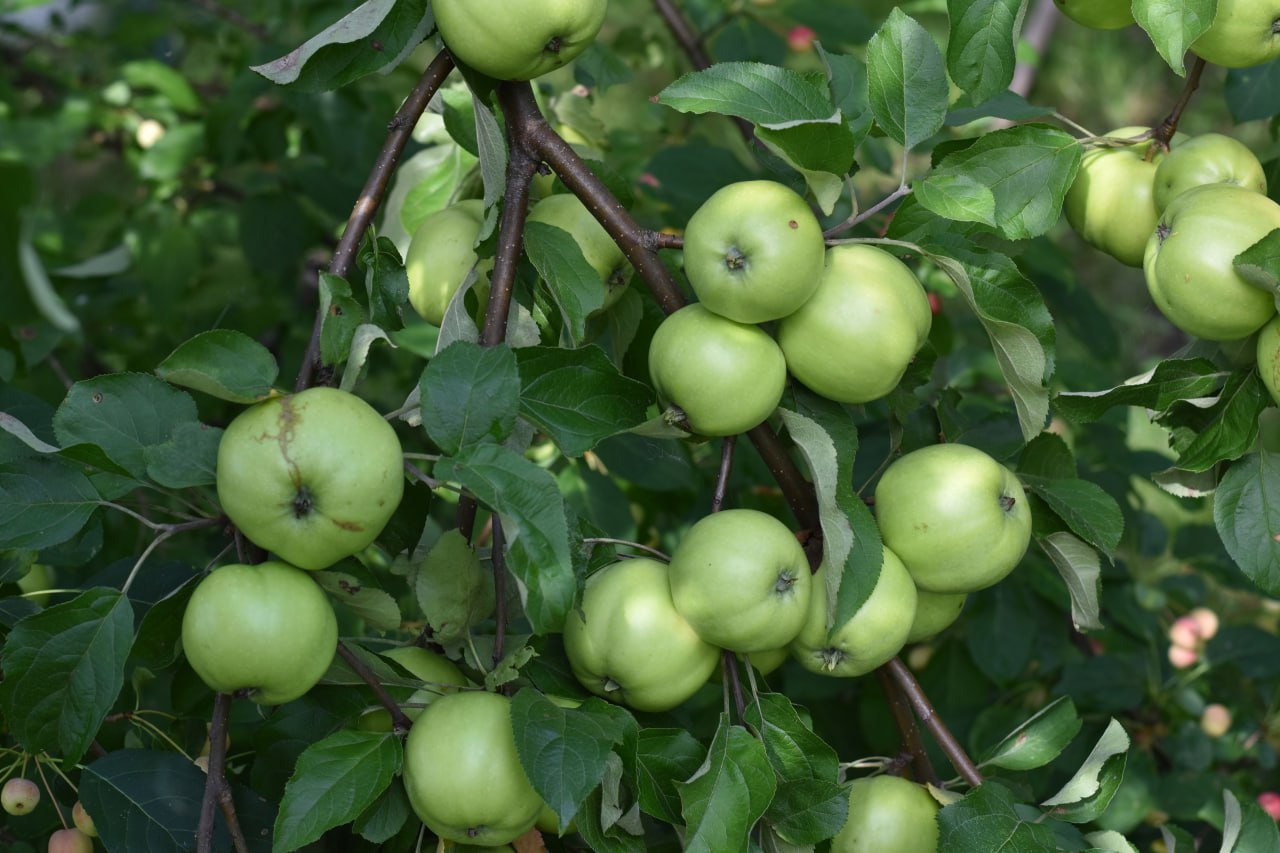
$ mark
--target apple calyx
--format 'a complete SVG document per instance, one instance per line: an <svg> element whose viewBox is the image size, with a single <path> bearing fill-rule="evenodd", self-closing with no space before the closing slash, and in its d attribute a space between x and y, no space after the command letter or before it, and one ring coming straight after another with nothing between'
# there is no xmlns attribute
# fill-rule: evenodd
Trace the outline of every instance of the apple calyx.
<svg viewBox="0 0 1280 853"><path fill-rule="evenodd" d="M1155 234L1157 241L1157 245L1162 246L1165 241L1170 235L1172 230L1169 226L1162 222L1157 227Z"/></svg>
<svg viewBox="0 0 1280 853"><path fill-rule="evenodd" d="M545 45L544 50L547 52L554 54L559 54L562 48L562 41L559 36L555 36Z"/></svg>
<svg viewBox="0 0 1280 853"><path fill-rule="evenodd" d="M747 265L747 256L739 249L735 246L731 246L725 253L725 266L730 270L743 270Z"/></svg>
<svg viewBox="0 0 1280 853"><path fill-rule="evenodd" d="M309 489L304 485L300 485L292 503L294 517L300 520L305 518L311 514L315 505L315 501L313 496Z"/></svg>
<svg viewBox="0 0 1280 853"><path fill-rule="evenodd" d="M835 647L828 647L818 651L822 661L822 669L828 672L835 671L848 655L845 652Z"/></svg>
<svg viewBox="0 0 1280 853"><path fill-rule="evenodd" d="M603 686L605 691L611 693L616 691L620 692L623 686L609 676L605 676L603 680Z"/></svg>
<svg viewBox="0 0 1280 853"><path fill-rule="evenodd" d="M999 503L1003 511L1007 513L1012 511L1016 503L1016 499L1009 495L1002 495L999 499Z"/></svg>
<svg viewBox="0 0 1280 853"><path fill-rule="evenodd" d="M790 591L797 581L795 574L788 569L783 569L779 571L775 584L774 590L777 594L782 595Z"/></svg>

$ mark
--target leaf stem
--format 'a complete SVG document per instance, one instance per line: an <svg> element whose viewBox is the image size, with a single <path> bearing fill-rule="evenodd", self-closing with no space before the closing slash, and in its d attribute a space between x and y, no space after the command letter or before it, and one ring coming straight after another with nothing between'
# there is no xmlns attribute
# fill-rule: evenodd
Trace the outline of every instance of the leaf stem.
<svg viewBox="0 0 1280 853"><path fill-rule="evenodd" d="M1199 86L1204 69L1207 63L1204 58L1197 56L1193 62L1182 93L1169 114L1152 132L1152 140L1164 151L1168 151L1170 143L1178 127L1182 114Z"/></svg>

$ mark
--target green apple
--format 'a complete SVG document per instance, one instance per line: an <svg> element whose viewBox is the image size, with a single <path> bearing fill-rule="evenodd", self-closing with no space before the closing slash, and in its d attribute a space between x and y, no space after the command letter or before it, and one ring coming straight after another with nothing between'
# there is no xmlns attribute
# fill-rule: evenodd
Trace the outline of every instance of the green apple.
<svg viewBox="0 0 1280 853"><path fill-rule="evenodd" d="M249 540L292 564L308 570L323 569L345 557L360 552L376 539L400 503L404 486L402 450L394 429L368 404L348 392L318 386L300 393L270 398L240 413L224 431L218 451L216 479L218 497L227 516Z"/></svg>
<svg viewBox="0 0 1280 853"><path fill-rule="evenodd" d="M683 307L663 320L650 342L648 360L651 379L661 400L681 408L694 432L709 436L733 435L747 431L765 420L777 408L786 384L786 363L781 349L769 335L756 326L739 323L709 311L699 303Z"/></svg>
<svg viewBox="0 0 1280 853"><path fill-rule="evenodd" d="M570 612L564 628L565 650L575 677L592 693L641 711L668 711L692 696L706 681L716 665L721 651L703 641L673 606L667 565L652 559L638 558L615 562L587 578L580 609Z"/></svg>
<svg viewBox="0 0 1280 853"><path fill-rule="evenodd" d="M703 640L727 650L747 654L777 649L792 642L807 618L812 585L811 574L806 554L789 528L773 516L753 509L731 509L709 515L696 522L685 534L673 553L669 571L672 601L679 612Z"/></svg>
<svg viewBox="0 0 1280 853"><path fill-rule="evenodd" d="M907 637L907 643L913 643L930 639L955 622L963 610L967 597L965 593L938 593L918 590L916 613Z"/></svg>
<svg viewBox="0 0 1280 853"><path fill-rule="evenodd" d="M12 777L6 781L0 791L0 806L8 815L17 816L28 814L35 809L41 798L41 792L39 787L34 781L20 777Z"/></svg>
<svg viewBox="0 0 1280 853"><path fill-rule="evenodd" d="M1264 325L1258 334L1256 341L1257 364L1259 373L1273 400L1280 406L1280 315L1273 318Z"/></svg>
<svg viewBox="0 0 1280 853"><path fill-rule="evenodd" d="M1215 133L1207 133L1182 142L1163 158L1155 173L1154 198L1157 209L1162 212L1177 196L1197 186L1213 184L1233 184L1264 195L1267 191L1267 181L1262 165L1249 148L1234 138Z"/></svg>
<svg viewBox="0 0 1280 853"><path fill-rule="evenodd" d="M474 266L482 277L492 268L492 258L480 261L474 247L484 220L484 206L481 200L464 200L428 216L415 231L405 255L405 270L409 285L409 302L418 314L430 323L440 326L451 300Z"/></svg>
<svg viewBox="0 0 1280 853"><path fill-rule="evenodd" d="M1156 227L1158 216L1154 200L1154 182L1159 155L1146 160L1151 144L1150 140L1127 146L1090 148L1084 153L1077 175L1064 198L1064 212L1070 225L1083 240L1128 266L1141 267L1147 240ZM1142 127L1122 127L1106 135L1118 139L1134 138L1149 129Z"/></svg>
<svg viewBox="0 0 1280 853"><path fill-rule="evenodd" d="M896 776L883 775L853 780L849 788L849 813L845 824L831 841L831 853L937 853L939 841L938 813L941 807L924 786Z"/></svg>
<svg viewBox="0 0 1280 853"><path fill-rule="evenodd" d="M1280 57L1280 2L1276 0L1218 0L1217 11L1210 28L1190 46L1190 50L1211 63L1230 68L1242 68L1260 65Z"/></svg>
<svg viewBox="0 0 1280 853"><path fill-rule="evenodd" d="M833 677L854 677L870 672L895 656L906 643L916 610L917 590L905 566L891 550L885 547L879 576L869 597L846 622L827 628L830 602L825 581L826 564L814 575L814 587L807 620L791 646L793 656L809 671Z"/></svg>
<svg viewBox="0 0 1280 853"><path fill-rule="evenodd" d="M824 264L825 246L821 226L803 198L787 187L774 181L757 180L734 183L718 190L700 206L687 223L683 246L685 271L699 300L708 310L741 323L759 323L779 319L798 309L817 288Z"/></svg>
<svg viewBox="0 0 1280 853"><path fill-rule="evenodd" d="M479 691L465 691L440 697L428 707L411 728L404 745L403 780L413 810L432 832L446 840L490 847L511 842L532 827L544 803L526 776L515 746L509 699L502 695Z"/></svg>
<svg viewBox="0 0 1280 853"><path fill-rule="evenodd" d="M419 717L426 706L442 695L457 692L459 688L471 686L471 681L447 658L430 650L416 646L400 646L381 651L381 656L392 660L426 683L427 687L415 691L403 704L403 711L412 721ZM379 726L378 730L390 731L390 714L384 709L380 708L366 713L361 719L362 724L372 725L373 721L365 718L386 716L386 728Z"/></svg>
<svg viewBox="0 0 1280 853"><path fill-rule="evenodd" d="M319 681L330 665L336 650L337 622L327 595L307 573L281 562L266 562L254 565L234 564L218 567L199 583L186 606L181 631L184 656L203 682L212 689L225 694L247 689L252 700L264 705L284 704L303 695Z"/></svg>
<svg viewBox="0 0 1280 853"><path fill-rule="evenodd" d="M1212 341L1225 341L1247 337L1266 323L1276 312L1273 294L1247 283L1234 269L1233 259L1280 225L1280 205L1261 194L1227 183L1194 188L1178 196L1161 215L1159 224L1148 243L1144 265L1147 286L1157 307L1173 324L1189 334Z"/></svg>
<svg viewBox="0 0 1280 853"><path fill-rule="evenodd" d="M72 809L72 816L75 827L88 837L97 837L96 826L92 818L85 810L81 802L77 800Z"/></svg>
<svg viewBox="0 0 1280 853"><path fill-rule="evenodd" d="M875 512L884 544L900 557L919 589L943 593L967 593L993 585L1010 573L1024 555L1030 541L1032 522L1029 504L1016 475L983 451L962 444L939 444L918 449L895 460L886 471L875 489Z"/></svg>
<svg viewBox="0 0 1280 853"><path fill-rule="evenodd" d="M433 0L432 9L441 38L455 58L488 76L503 80L529 80L561 67L577 56L593 42L603 23L608 0L492 0Z"/></svg>
<svg viewBox="0 0 1280 853"><path fill-rule="evenodd" d="M571 194L555 194L540 201L530 210L528 221L541 222L559 228L573 236L589 265L594 269L604 285L605 293L602 309L613 305L625 292L629 271L623 252L600 223L577 197Z"/></svg>
<svg viewBox="0 0 1280 853"><path fill-rule="evenodd" d="M909 268L893 255L873 245L845 244L831 248L817 290L801 307L778 323L777 338L789 370L801 382L820 395L841 403L864 403L883 397L895 387L927 338L932 324L932 313L923 287Z"/></svg>
<svg viewBox="0 0 1280 853"><path fill-rule="evenodd" d="M735 653L735 657L740 667L748 661L757 674L765 676L775 672L790 656L790 646L785 646L780 648L757 652L746 655ZM724 678L723 657L723 652L718 659L717 664L710 676L708 681L719 682Z"/></svg>
<svg viewBox="0 0 1280 853"><path fill-rule="evenodd" d="M1055 0L1056 5L1065 16L1087 27L1103 30L1116 29L1131 25L1135 22L1128 0Z"/></svg>
<svg viewBox="0 0 1280 853"><path fill-rule="evenodd" d="M34 563L22 577L18 580L17 584L23 595L36 604L42 606L46 605L50 597L49 593L44 591L54 588L54 572L50 566L40 563Z"/></svg>
<svg viewBox="0 0 1280 853"><path fill-rule="evenodd" d="M52 834L48 842L47 853L93 853L93 843L91 838L75 828L67 828L58 830Z"/></svg>

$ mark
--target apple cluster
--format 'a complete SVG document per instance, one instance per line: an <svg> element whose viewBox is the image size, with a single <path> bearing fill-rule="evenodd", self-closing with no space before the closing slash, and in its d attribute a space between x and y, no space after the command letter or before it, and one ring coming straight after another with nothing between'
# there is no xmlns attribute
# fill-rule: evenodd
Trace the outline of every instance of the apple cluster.
<svg viewBox="0 0 1280 853"><path fill-rule="evenodd" d="M93 848L92 838L97 836L95 824L78 800L71 809L74 826L56 830L49 838L47 849L50 853L90 853ZM42 799L40 787L32 780L19 776L15 776L6 780L0 791L0 806L7 815L20 816L31 814Z"/></svg>

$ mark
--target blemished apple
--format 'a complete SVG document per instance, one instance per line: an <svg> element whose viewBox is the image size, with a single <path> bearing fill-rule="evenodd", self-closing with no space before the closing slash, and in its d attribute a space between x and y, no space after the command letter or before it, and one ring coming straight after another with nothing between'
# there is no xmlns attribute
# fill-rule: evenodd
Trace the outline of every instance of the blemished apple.
<svg viewBox="0 0 1280 853"><path fill-rule="evenodd" d="M516 6L508 0L433 0L432 10L442 40L456 58L486 75L502 80L530 80L561 67L577 56L593 42L603 23L608 0L523 0Z"/></svg>

